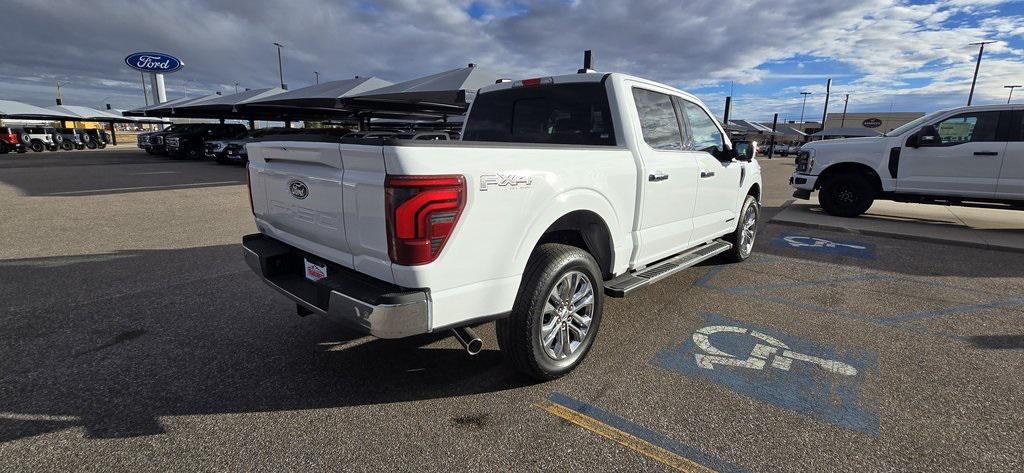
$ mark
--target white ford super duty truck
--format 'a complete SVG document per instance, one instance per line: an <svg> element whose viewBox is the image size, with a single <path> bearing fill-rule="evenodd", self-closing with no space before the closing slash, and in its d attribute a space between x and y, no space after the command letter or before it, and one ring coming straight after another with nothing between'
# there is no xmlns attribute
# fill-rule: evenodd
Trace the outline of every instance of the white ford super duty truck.
<svg viewBox="0 0 1024 473"><path fill-rule="evenodd" d="M499 347L513 366L537 378L550 379L565 374L581 362L594 341L601 320L604 295L618 297L720 253L733 262L746 259L751 252L758 223L761 176L750 142L733 145L705 106L692 95L655 82L619 74L583 73L494 84L479 90L465 122L461 141L425 141L304 136L270 137L248 144L250 197L259 233L243 238L245 259L258 276L297 303L300 314L316 313L342 320L377 337L396 338L451 329L471 353L480 350L480 341L468 327L495 319Z"/></svg>
<svg viewBox="0 0 1024 473"><path fill-rule="evenodd" d="M830 214L843 217L855 217L867 211L876 200L1016 209L1024 209L1024 105L1013 104L964 107L934 112L877 137L828 140L804 144L796 159L796 169L790 179L791 186L795 188L794 197L809 200L811 192L816 191L822 208Z"/></svg>

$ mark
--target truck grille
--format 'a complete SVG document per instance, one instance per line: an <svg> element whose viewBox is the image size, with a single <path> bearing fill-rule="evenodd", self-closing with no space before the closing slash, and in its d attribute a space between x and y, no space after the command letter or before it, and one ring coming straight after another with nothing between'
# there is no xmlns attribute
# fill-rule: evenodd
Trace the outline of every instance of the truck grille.
<svg viewBox="0 0 1024 473"><path fill-rule="evenodd" d="M180 142L178 138L174 137L172 138L168 138L167 141L167 145L170 146L174 147L178 147Z"/></svg>

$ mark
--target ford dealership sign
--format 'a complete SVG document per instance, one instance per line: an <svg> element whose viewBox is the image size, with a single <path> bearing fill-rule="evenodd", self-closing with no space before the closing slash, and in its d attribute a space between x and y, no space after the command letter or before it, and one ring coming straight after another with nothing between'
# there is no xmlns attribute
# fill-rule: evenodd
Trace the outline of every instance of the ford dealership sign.
<svg viewBox="0 0 1024 473"><path fill-rule="evenodd" d="M181 60L168 54L152 52L140 52L129 55L125 58L125 62L129 67L143 72L158 73L171 73L179 70L185 65Z"/></svg>

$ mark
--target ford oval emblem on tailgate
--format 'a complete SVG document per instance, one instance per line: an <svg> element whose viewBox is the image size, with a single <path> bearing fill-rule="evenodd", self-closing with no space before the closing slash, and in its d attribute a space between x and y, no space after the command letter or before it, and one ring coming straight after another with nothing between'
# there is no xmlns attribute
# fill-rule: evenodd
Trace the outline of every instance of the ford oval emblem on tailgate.
<svg viewBox="0 0 1024 473"><path fill-rule="evenodd" d="M308 196L309 192L307 186L301 181L292 179L288 183L289 191L294 198L300 199L304 199Z"/></svg>

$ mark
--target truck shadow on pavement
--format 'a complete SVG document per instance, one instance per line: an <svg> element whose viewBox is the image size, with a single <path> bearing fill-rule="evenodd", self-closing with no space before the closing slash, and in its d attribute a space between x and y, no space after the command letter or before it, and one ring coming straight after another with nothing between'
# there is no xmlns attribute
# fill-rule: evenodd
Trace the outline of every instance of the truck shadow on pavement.
<svg viewBox="0 0 1024 473"><path fill-rule="evenodd" d="M293 305L257 279L243 263L239 244L198 248L121 252L118 257L0 260L0 292L7 296L0 306L0 408L0 443L69 428L81 428L87 438L122 438L165 433L160 417L252 413L365 406L472 395L529 386L530 381L505 367L493 346L472 358L445 334L430 334L397 340L367 338L321 316L296 317ZM62 286L74 287L64 299L57 294ZM353 414L370 416L364 409Z"/></svg>

